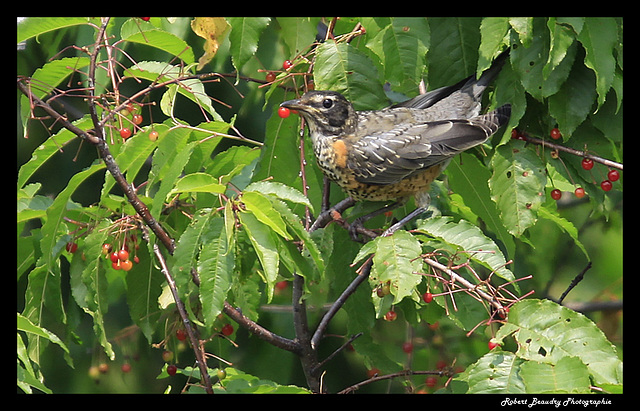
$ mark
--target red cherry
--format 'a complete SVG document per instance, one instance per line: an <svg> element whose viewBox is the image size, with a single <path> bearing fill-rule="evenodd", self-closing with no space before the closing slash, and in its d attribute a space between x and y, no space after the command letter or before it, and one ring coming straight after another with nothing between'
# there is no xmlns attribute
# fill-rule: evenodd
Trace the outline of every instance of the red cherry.
<svg viewBox="0 0 640 411"><path fill-rule="evenodd" d="M128 250L122 249L117 252L118 259L122 261L128 260L129 256Z"/></svg>
<svg viewBox="0 0 640 411"><path fill-rule="evenodd" d="M125 271L129 271L132 269L133 263L129 260L125 260L120 262L120 268Z"/></svg>
<svg viewBox="0 0 640 411"><path fill-rule="evenodd" d="M584 188L580 187L579 187L575 189L574 193L577 198L582 198L585 196L585 192Z"/></svg>
<svg viewBox="0 0 640 411"><path fill-rule="evenodd" d="M126 139L130 137L132 133L130 129L125 127L119 130L120 136L124 139Z"/></svg>
<svg viewBox="0 0 640 411"><path fill-rule="evenodd" d="M158 132L154 130L152 130L148 135L149 140L152 141L156 141L158 137Z"/></svg>
<svg viewBox="0 0 640 411"><path fill-rule="evenodd" d="M178 366L171 364L167 366L167 373L171 376L175 375L177 372L177 367Z"/></svg>
<svg viewBox="0 0 640 411"><path fill-rule="evenodd" d="M428 387L434 387L437 383L437 378L433 376L430 376L426 378L425 383Z"/></svg>
<svg viewBox="0 0 640 411"><path fill-rule="evenodd" d="M112 248L110 244L106 243L102 245L102 254L106 256L107 254L108 256L110 252L111 253Z"/></svg>
<svg viewBox="0 0 640 411"><path fill-rule="evenodd" d="M427 292L425 293L424 293L422 298L425 303L430 303L433 299L433 295L431 293Z"/></svg>
<svg viewBox="0 0 640 411"><path fill-rule="evenodd" d="M284 118L282 119L289 117L290 113L290 109L289 109L286 107L279 107L278 112L279 117Z"/></svg>
<svg viewBox="0 0 640 411"><path fill-rule="evenodd" d="M488 347L491 351L492 350L500 345L500 344L496 343L498 342L489 341L488 343Z"/></svg>
<svg viewBox="0 0 640 411"><path fill-rule="evenodd" d="M558 128L553 128L550 133L551 138L555 140L557 140L561 138L562 137L561 133Z"/></svg>
<svg viewBox="0 0 640 411"><path fill-rule="evenodd" d="M164 362L170 362L172 361L174 357L174 353L173 352L169 350L165 350L162 354L162 358Z"/></svg>
<svg viewBox="0 0 640 411"><path fill-rule="evenodd" d="M593 160L592 160L588 158L583 158L582 163L582 165L583 169L587 170L591 170L593 168L594 164Z"/></svg>
<svg viewBox="0 0 640 411"><path fill-rule="evenodd" d="M394 311L389 311L385 314L384 319L387 321L395 321L397 318L397 313Z"/></svg>
<svg viewBox="0 0 640 411"><path fill-rule="evenodd" d="M183 341L185 340L187 336L185 330L181 329L177 329L179 330L176 330L176 338L181 341Z"/></svg>
<svg viewBox="0 0 640 411"><path fill-rule="evenodd" d="M143 116L139 114L134 114L132 118L133 123L137 125L141 124L143 120Z"/></svg>
<svg viewBox="0 0 640 411"><path fill-rule="evenodd" d="M402 346L402 349L405 353L410 354L413 350L413 345L411 342L407 341L408 342L404 342Z"/></svg>
<svg viewBox="0 0 640 411"><path fill-rule="evenodd" d="M607 180L605 180L601 182L601 188L605 191L609 191L612 189L612 185L611 181Z"/></svg>
<svg viewBox="0 0 640 411"><path fill-rule="evenodd" d="M149 21L150 19L150 17L140 17L140 19L142 19L144 21Z"/></svg>
<svg viewBox="0 0 640 411"><path fill-rule="evenodd" d="M285 60L282 66L284 70L287 70L293 66L293 63L289 60Z"/></svg>
<svg viewBox="0 0 640 411"><path fill-rule="evenodd" d="M620 176L618 171L616 170L610 170L608 173L608 180L612 182L618 181Z"/></svg>
<svg viewBox="0 0 640 411"><path fill-rule="evenodd" d="M118 263L119 261L118 253L117 252L113 252L110 256L110 259L113 264Z"/></svg>
<svg viewBox="0 0 640 411"><path fill-rule="evenodd" d="M373 378L380 374L380 370L374 367L368 370L367 373L368 378Z"/></svg>
<svg viewBox="0 0 640 411"><path fill-rule="evenodd" d="M123 363L121 367L121 371L124 373L129 373L131 370L131 365L128 363Z"/></svg>
<svg viewBox="0 0 640 411"><path fill-rule="evenodd" d="M558 189L554 189L551 191L551 195L552 199L556 200L556 201L560 199L562 195L562 192Z"/></svg>
<svg viewBox="0 0 640 411"><path fill-rule="evenodd" d="M77 243L73 242L68 242L65 247L67 252L74 253L76 252L78 247Z"/></svg>
<svg viewBox="0 0 640 411"><path fill-rule="evenodd" d="M276 74L273 72L269 72L266 74L266 78L265 78L267 82L271 82L275 81L276 77Z"/></svg>
<svg viewBox="0 0 640 411"><path fill-rule="evenodd" d="M221 333L226 336L230 336L233 333L234 329L232 325L230 324L225 324L222 328Z"/></svg>
<svg viewBox="0 0 640 411"><path fill-rule="evenodd" d="M116 262L112 262L112 268L116 270L120 270L121 268L120 262L121 263L119 260Z"/></svg>

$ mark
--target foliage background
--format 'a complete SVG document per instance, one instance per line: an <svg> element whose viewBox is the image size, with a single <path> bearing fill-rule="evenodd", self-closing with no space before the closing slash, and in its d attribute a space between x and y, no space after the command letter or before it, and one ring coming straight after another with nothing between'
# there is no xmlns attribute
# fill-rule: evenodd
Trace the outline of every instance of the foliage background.
<svg viewBox="0 0 640 411"><path fill-rule="evenodd" d="M616 58L613 70L603 68L600 55L590 55L584 50L600 50L598 44L587 46L588 29L596 26L593 22L561 21L543 18L524 19L438 18L410 22L344 18L336 21L335 34L349 33L359 21L366 27L379 26L366 36L356 38L349 44L373 62L382 80L389 81L394 91L411 97L417 93L418 79L424 76L428 90L450 84L487 67L497 46L517 40L528 47L512 51L521 66L509 67L496 83L496 93L488 96L488 104L511 101L515 108L510 127L491 143L508 145L512 126L546 140L550 129L558 125L563 134L562 144L581 150L587 145L596 155L622 162L622 19L609 19L599 23L615 28L613 47ZM565 305L622 300L622 180L614 184L614 190L604 194L596 185L607 169L598 163L590 176L579 168L580 157L561 155L566 167L545 153L544 162L554 174L545 183L544 207L570 224L559 223L555 218L539 218L521 235L512 236L513 271L517 279L533 273L533 279L520 283L522 294L535 289L535 298L558 298L587 262L586 254L594 265L565 301ZM68 318L66 325L46 316L42 325L65 341L74 365L70 367L61 349L52 345L43 352L39 366L45 377L45 385L54 392L163 392L170 384L175 392L183 387L187 377L157 378L164 366L159 349L152 349L148 340L131 326L125 290L127 282L118 276L109 277L109 310L104 319L105 333L113 344L117 359L109 362L99 344L90 318L72 301L69 280L70 256L60 252L61 294ZM437 329L405 318L401 309L399 321L390 322L377 319L371 333L386 358L414 369L435 370L439 360L463 370L487 353L486 341L496 333L492 327L481 328L469 337L439 310L427 315L439 320ZM269 144L269 138L289 138L289 152L296 160L296 167L262 161L253 182L277 172L278 180L302 190L297 163L297 116L283 120L274 115L279 103L295 95L276 87L260 87L260 82L239 80L231 76L225 80L205 83L206 94L226 104L213 103L216 111L227 123L235 116L234 126L249 138ZM274 18L263 24L255 52L239 64L232 33L224 37L214 58L203 70L230 74L239 66L243 76L262 81L266 70L280 71L285 58L301 64L294 71L305 72L305 62L294 58L314 40L318 18L300 19ZM307 386L297 356L261 342L240 328L232 336L238 348L221 338L213 339L207 349L231 362L236 369L284 385ZM17 56L17 75L28 77L51 60L83 54L68 45L89 46L95 41L95 29L84 24L44 33L29 39ZM95 161L95 148L76 139L39 168L29 181L43 184L37 194L52 198L62 191L72 177ZM375 43L372 34L392 31L393 25L409 24L427 37L416 49L426 59L411 72L398 72L397 60L384 61L385 43ZM360 356L356 339L355 352L346 349L327 365L328 389L333 392L367 378L367 369L376 366L371 355ZM258 323L278 334L292 338L291 313L286 310L291 298L291 288L276 292L271 305L263 299ZM192 31L190 18L152 18L149 23L173 34L189 45L198 59L206 41ZM49 138L49 131L35 121L30 122L27 140L19 117L17 131L17 169L29 161L37 147ZM587 312L622 354L622 310ZM341 310L328 328L328 337L321 347L322 358L342 344L348 328L348 316ZM96 173L75 192L72 201L84 208L101 201L102 178ZM397 98L394 93L365 92L349 82L350 99L360 108L381 108L386 97ZM174 57L146 44L129 42L124 50L138 61L168 61ZM345 271L359 250L340 233L335 234L346 246L328 260L326 266ZM473 199L442 196L443 213L466 218L474 215L468 209ZM201 112L193 105L177 104L174 116L193 125L203 121ZM309 156L309 198L318 210L321 181ZM401 392L408 384L385 381L363 386L359 392ZM18 270L17 312L24 311L29 266ZM64 111L78 118L86 112L82 99L65 99ZM180 367L192 365L193 354L172 339L170 344L179 357ZM87 376L89 366L108 361L111 369L96 382ZM18 224L18 264L21 268L21 240L29 230L38 230L37 221ZM331 76L316 72L316 88L339 88L342 84ZM587 189L588 200L578 201L569 192L573 190L572 177ZM557 205L548 194L555 183L566 193ZM158 124L167 118L157 105L146 109ZM219 153L240 143L224 138L214 152ZM140 87L131 81L120 88L122 95L131 95ZM154 329L153 343L162 340L166 322ZM412 339L415 348L411 357L402 351L402 343ZM425 390L424 377L413 377L408 385ZM309 311L309 324L316 324L323 313L319 310ZM113 34L131 19L113 18ZM449 42L459 41L463 55L451 54ZM606 29L590 36L591 41L607 41ZM575 62L563 63L566 56L552 54L559 49L573 55ZM567 27L575 29L580 23L583 30L579 36L567 36ZM133 365L131 373L121 373L119 367L125 360ZM141 266L148 267L152 256L142 251ZM150 101L160 101L163 90L151 92ZM332 190L332 204L342 198L342 192ZM542 56L550 56L551 65L536 64ZM531 53L534 67L519 53ZM538 87L543 76L551 89ZM384 218L372 221L371 226L383 226ZM567 234L567 227L577 233L577 237ZM289 161L283 148L281 160ZM364 212L358 207L351 215ZM462 163L473 163L469 156ZM409 207L396 213L400 217ZM576 81L568 86L566 78Z"/></svg>

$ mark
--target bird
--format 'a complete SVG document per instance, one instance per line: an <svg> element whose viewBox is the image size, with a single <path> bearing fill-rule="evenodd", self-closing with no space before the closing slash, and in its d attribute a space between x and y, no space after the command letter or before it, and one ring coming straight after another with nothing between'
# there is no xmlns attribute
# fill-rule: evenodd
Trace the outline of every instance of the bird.
<svg viewBox="0 0 640 411"><path fill-rule="evenodd" d="M430 202L429 189L432 182L437 178L456 155L483 143L510 120L511 104L506 104L486 114L480 114L482 94L499 73L509 54L509 48L499 55L480 77L471 76L453 85L439 88L380 110L356 111L351 103L339 92L328 90L311 90L299 98L282 102L280 106L297 111L305 120L318 166L326 177L342 188L353 200L384 201L393 203L353 222L351 233L356 240L357 230L366 220L405 203L413 195L417 208L382 234L388 236L412 219L428 210Z"/></svg>

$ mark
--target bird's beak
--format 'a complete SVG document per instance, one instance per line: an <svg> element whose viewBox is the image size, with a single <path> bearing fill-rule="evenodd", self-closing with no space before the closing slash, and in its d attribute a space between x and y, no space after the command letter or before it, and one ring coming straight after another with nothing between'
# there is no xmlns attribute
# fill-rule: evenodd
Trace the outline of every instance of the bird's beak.
<svg viewBox="0 0 640 411"><path fill-rule="evenodd" d="M293 100L289 100L284 102L280 104L281 107L285 107L294 110L303 110L308 107L307 106L301 103L299 99L295 99Z"/></svg>

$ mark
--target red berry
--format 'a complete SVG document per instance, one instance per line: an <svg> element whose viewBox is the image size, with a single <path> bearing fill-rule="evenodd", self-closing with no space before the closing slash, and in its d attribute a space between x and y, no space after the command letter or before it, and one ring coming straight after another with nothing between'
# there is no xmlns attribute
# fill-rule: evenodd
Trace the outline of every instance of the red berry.
<svg viewBox="0 0 640 411"><path fill-rule="evenodd" d="M121 269L121 265L119 264L122 263L118 260L117 262L112 262L112 268L115 270L119 270Z"/></svg>
<svg viewBox="0 0 640 411"><path fill-rule="evenodd" d="M119 130L120 136L124 139L126 139L130 137L131 135L132 134L130 129L125 127Z"/></svg>
<svg viewBox="0 0 640 411"><path fill-rule="evenodd" d="M611 181L607 180L605 180L601 182L601 188L605 191L609 191L612 189L612 185Z"/></svg>
<svg viewBox="0 0 640 411"><path fill-rule="evenodd" d="M490 341L488 343L488 347L491 351L492 350L500 345L496 342Z"/></svg>
<svg viewBox="0 0 640 411"><path fill-rule="evenodd" d="M158 132L154 130L153 130L149 133L148 137L150 141L156 141L158 137Z"/></svg>
<svg viewBox="0 0 640 411"><path fill-rule="evenodd" d="M410 354L413 350L413 344L409 341L405 342L404 342L402 346L402 349L405 353Z"/></svg>
<svg viewBox="0 0 640 411"><path fill-rule="evenodd" d="M76 252L78 247L77 243L73 242L70 242L66 244L66 248L65 246L67 252L74 253Z"/></svg>
<svg viewBox="0 0 640 411"><path fill-rule="evenodd" d="M110 244L106 243L102 245L102 254L106 256L107 254L108 256L112 249L112 248Z"/></svg>
<svg viewBox="0 0 640 411"><path fill-rule="evenodd" d="M175 375L177 372L177 366L172 364L167 366L167 373L171 376Z"/></svg>
<svg viewBox="0 0 640 411"><path fill-rule="evenodd" d="M428 387L434 387L437 383L437 378L433 376L430 376L426 378L425 383Z"/></svg>
<svg viewBox="0 0 640 411"><path fill-rule="evenodd" d="M128 260L129 256L128 250L122 249L118 251L117 255L119 260L122 261Z"/></svg>
<svg viewBox="0 0 640 411"><path fill-rule="evenodd" d="M133 263L129 260L125 260L120 262L120 268L125 271L129 271L132 269Z"/></svg>
<svg viewBox="0 0 640 411"><path fill-rule="evenodd" d="M137 264L140 261L138 256L136 256L138 255L134 256L133 262Z"/></svg>
<svg viewBox="0 0 640 411"><path fill-rule="evenodd" d="M178 340L183 341L185 340L187 336L185 330L181 329L177 329L179 330L176 330L176 336Z"/></svg>
<svg viewBox="0 0 640 411"><path fill-rule="evenodd" d="M387 321L395 321L397 317L397 315L395 311L389 311L385 314L384 319Z"/></svg>
<svg viewBox="0 0 640 411"><path fill-rule="evenodd" d="M574 193L577 198L581 198L585 196L585 192L584 188L580 187L579 187L575 189Z"/></svg>
<svg viewBox="0 0 640 411"><path fill-rule="evenodd" d="M121 367L121 371L125 373L129 373L131 370L131 365L128 363L123 363Z"/></svg>
<svg viewBox="0 0 640 411"><path fill-rule="evenodd" d="M279 117L284 118L282 119L289 117L290 113L290 109L289 109L285 107L279 107L278 112Z"/></svg>
<svg viewBox="0 0 640 411"><path fill-rule="evenodd" d="M556 200L556 201L560 199L562 195L562 192L558 189L554 189L551 191L551 195L552 199Z"/></svg>
<svg viewBox="0 0 640 411"><path fill-rule="evenodd" d="M276 74L273 72L268 72L266 75L266 81L269 82L273 82L276 78Z"/></svg>
<svg viewBox="0 0 640 411"><path fill-rule="evenodd" d="M110 259L112 263L117 263L119 260L118 254L119 253L115 252L110 255Z"/></svg>
<svg viewBox="0 0 640 411"><path fill-rule="evenodd" d="M436 364L436 368L439 370L443 370L447 365L447 362L445 360L439 359Z"/></svg>
<svg viewBox="0 0 640 411"><path fill-rule="evenodd" d="M551 138L555 140L557 140L561 138L562 136L558 128L553 128L550 133Z"/></svg>
<svg viewBox="0 0 640 411"><path fill-rule="evenodd" d="M289 60L285 60L282 66L284 70L287 70L293 66L293 63Z"/></svg>
<svg viewBox="0 0 640 411"><path fill-rule="evenodd" d="M368 378L373 378L380 374L380 370L374 367L368 370L367 373Z"/></svg>
<svg viewBox="0 0 640 411"><path fill-rule="evenodd" d="M134 114L132 118L133 123L137 125L141 124L143 120L143 116L139 114Z"/></svg>
<svg viewBox="0 0 640 411"><path fill-rule="evenodd" d="M107 373L109 370L109 365L106 363L100 363L98 367L99 372L103 374Z"/></svg>
<svg viewBox="0 0 640 411"><path fill-rule="evenodd" d="M425 303L430 303L433 299L433 295L431 293L427 292L425 293L424 293L422 298Z"/></svg>
<svg viewBox="0 0 640 411"><path fill-rule="evenodd" d="M140 19L142 19L144 21L149 21L150 19L150 17L140 17Z"/></svg>
<svg viewBox="0 0 640 411"><path fill-rule="evenodd" d="M230 336L233 333L234 329L232 325L230 324L225 324L222 328L221 333L226 336Z"/></svg>
<svg viewBox="0 0 640 411"><path fill-rule="evenodd" d="M582 165L583 169L587 170L591 170L593 168L594 164L593 160L592 160L588 158L583 158L582 163Z"/></svg>
<svg viewBox="0 0 640 411"><path fill-rule="evenodd" d="M612 182L614 182L618 180L620 176L618 171L616 170L610 170L608 173L608 180Z"/></svg>

